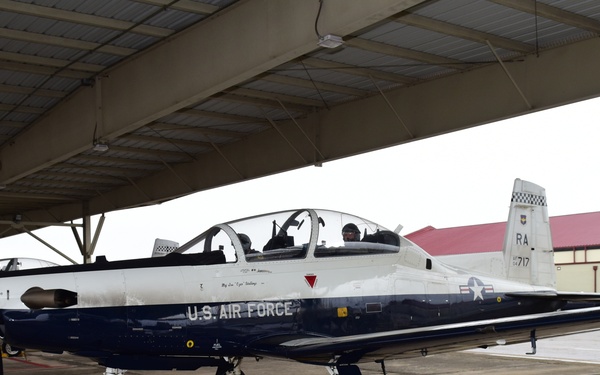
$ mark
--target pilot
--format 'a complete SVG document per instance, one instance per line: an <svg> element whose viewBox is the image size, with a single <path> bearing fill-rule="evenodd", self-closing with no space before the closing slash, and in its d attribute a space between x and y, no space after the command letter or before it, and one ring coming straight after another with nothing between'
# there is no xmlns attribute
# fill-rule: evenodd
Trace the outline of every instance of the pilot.
<svg viewBox="0 0 600 375"><path fill-rule="evenodd" d="M360 231L357 226L353 223L348 223L343 227L342 232L343 240L346 242L351 242L360 241Z"/></svg>
<svg viewBox="0 0 600 375"><path fill-rule="evenodd" d="M254 253L257 251L251 248L252 244L251 240L250 240L249 236L243 233L238 233L238 237L242 245L243 250L245 254Z"/></svg>

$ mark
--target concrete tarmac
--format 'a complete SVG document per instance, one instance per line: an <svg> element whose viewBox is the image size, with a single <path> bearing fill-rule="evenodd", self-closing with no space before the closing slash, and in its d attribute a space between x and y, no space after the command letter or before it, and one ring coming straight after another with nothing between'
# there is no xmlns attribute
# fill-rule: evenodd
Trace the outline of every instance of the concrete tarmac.
<svg viewBox="0 0 600 375"><path fill-rule="evenodd" d="M385 363L387 375L448 374L489 375L510 373L514 375L544 375L557 373L586 374L600 374L600 363L562 361L530 358L518 358L499 356L492 356L480 353L461 352L400 361L389 361ZM9 375L15 374L30 375L66 375L70 374L87 375L99 375L104 373L105 369L90 361L69 355L54 355L36 352L31 352L24 358L4 359L4 374ZM246 375L270 374L287 374L324 375L328 374L325 368L278 360L262 360L257 362L252 359L246 359L243 365L243 369ZM377 364L365 364L360 366L364 375L382 374L381 367ZM128 370L125 375L174 375L174 371L140 371ZM176 372L182 374L215 375L215 369L209 368L203 368L193 372L188 371Z"/></svg>
<svg viewBox="0 0 600 375"><path fill-rule="evenodd" d="M600 348L597 344L600 339L600 332L546 340L539 340L538 345L538 354L534 356L525 355L531 349L526 344L437 355L406 360L386 361L385 366L388 375L455 374L484 375L505 374L509 372L513 375L546 375L550 373L600 374ZM66 375L70 374L87 375L99 375L104 373L105 369L86 359L66 354L58 355L28 350L25 357L4 358L4 374L33 375ZM325 368L301 364L289 361L270 359L264 359L258 362L251 358L245 358L242 368L246 375L277 374L328 375ZM360 365L363 375L383 374L380 364L370 363ZM174 374L174 371L139 371L129 370L125 375L159 375ZM215 368L203 368L193 372L188 371L176 372L183 374L206 375L215 375Z"/></svg>

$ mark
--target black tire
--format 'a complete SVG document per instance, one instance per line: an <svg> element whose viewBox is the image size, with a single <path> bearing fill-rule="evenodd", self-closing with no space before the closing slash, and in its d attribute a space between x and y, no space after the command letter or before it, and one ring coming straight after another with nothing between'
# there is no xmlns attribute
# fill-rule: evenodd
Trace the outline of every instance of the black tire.
<svg viewBox="0 0 600 375"><path fill-rule="evenodd" d="M22 349L16 347L12 347L11 345L7 343L3 343L2 345L2 349L4 353L5 353L10 357L20 356L22 352Z"/></svg>

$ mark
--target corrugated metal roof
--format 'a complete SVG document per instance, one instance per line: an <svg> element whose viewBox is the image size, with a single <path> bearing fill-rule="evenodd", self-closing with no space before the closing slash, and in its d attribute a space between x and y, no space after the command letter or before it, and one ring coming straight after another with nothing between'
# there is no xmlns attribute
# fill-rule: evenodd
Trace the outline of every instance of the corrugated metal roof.
<svg viewBox="0 0 600 375"><path fill-rule="evenodd" d="M468 0L431 0L344 36L345 45L332 51L316 46L310 53L284 61L280 65L224 89L219 93L198 100L124 134L110 140L111 148L101 156L90 150L67 155L58 163L34 172L4 186L0 198L0 217L9 218L22 207L41 211L74 201L74 195L69 191L55 189L58 180L77 189L77 199L93 200L114 189L113 178L126 185L138 178L150 177L155 173L227 144L244 141L244 137L273 128L280 122L305 118L319 110L381 94L387 90L428 82L444 76L466 72L497 61L486 41L490 42L502 59L522 58L545 48L563 46L573 41L597 37L600 29L600 4L596 1L544 0L534 4L527 2ZM120 64L127 64L152 47L159 48L189 31L192 26L216 23L219 14L252 2L232 0L185 0L174 2L159 0L134 1L130 0L21 0L1 2L0 11L0 148L10 143L81 90L92 85L96 79ZM90 168L95 175L107 177L110 183L99 184L86 178ZM227 64L212 56L207 56L218 64ZM161 152L160 157L150 157L153 152ZM156 196L155 201L170 197ZM51 180L41 176L53 175Z"/></svg>
<svg viewBox="0 0 600 375"><path fill-rule="evenodd" d="M437 256L444 255L467 254L501 251L503 246L506 222L495 223L439 229L429 226L409 234L406 237L420 246L432 255ZM550 217L550 221L554 250L580 248L600 248L600 212L587 213Z"/></svg>

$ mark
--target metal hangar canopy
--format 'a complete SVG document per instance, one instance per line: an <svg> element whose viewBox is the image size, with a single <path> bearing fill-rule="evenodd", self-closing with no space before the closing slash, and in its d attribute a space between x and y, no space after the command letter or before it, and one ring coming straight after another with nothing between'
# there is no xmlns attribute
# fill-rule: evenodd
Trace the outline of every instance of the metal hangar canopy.
<svg viewBox="0 0 600 375"><path fill-rule="evenodd" d="M600 5L597 1L439 0L306 0L107 0L0 0L0 237L19 233L18 219L32 229L113 210L152 204L219 186L328 161L589 98L599 96ZM335 44L323 47L319 41Z"/></svg>

